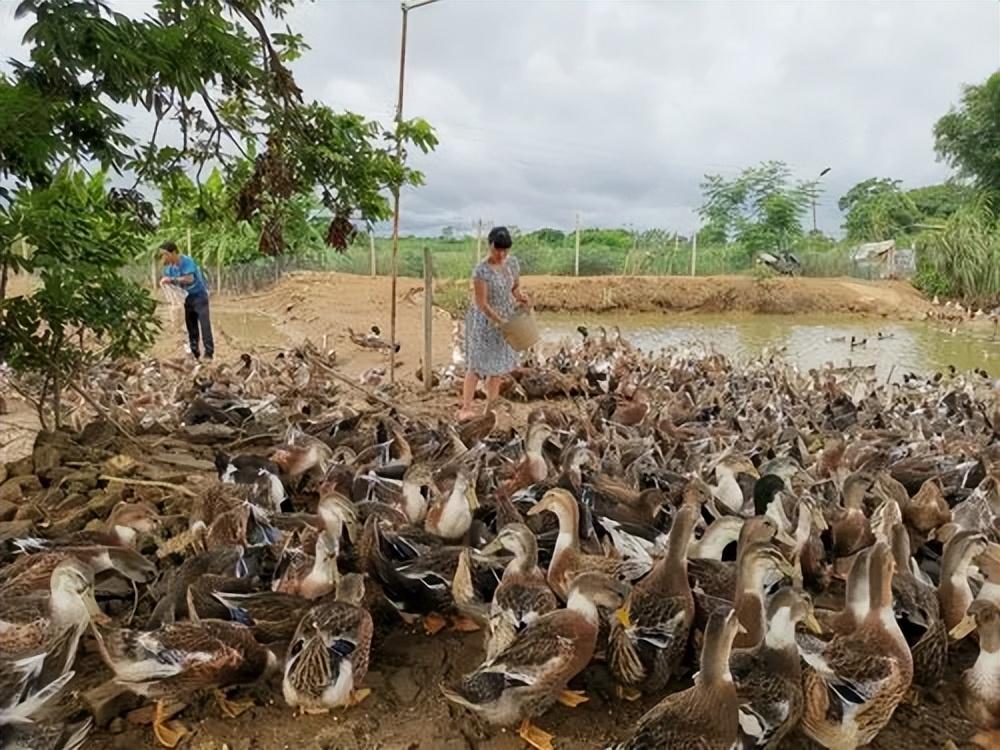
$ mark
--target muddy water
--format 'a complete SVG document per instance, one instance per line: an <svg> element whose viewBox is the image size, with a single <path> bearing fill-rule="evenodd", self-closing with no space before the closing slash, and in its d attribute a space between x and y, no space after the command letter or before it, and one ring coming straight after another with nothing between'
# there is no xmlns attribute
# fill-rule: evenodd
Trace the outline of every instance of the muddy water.
<svg viewBox="0 0 1000 750"><path fill-rule="evenodd" d="M805 369L831 364L836 367L875 365L878 377L898 380L905 372L932 373L951 365L961 370L984 369L994 377L1000 377L1000 339L995 336L992 324L968 324L953 332L946 327L920 322L896 322L849 317L821 317L778 315L726 315L669 316L657 315L627 316L594 314L589 316L542 315L540 319L544 341L555 342L567 338L579 341L578 325L583 324L596 331L599 326L619 325L625 337L644 350L653 351L672 345L700 344L737 358L749 358L768 352L779 352L786 361ZM864 345L851 347L851 337L866 341Z"/></svg>

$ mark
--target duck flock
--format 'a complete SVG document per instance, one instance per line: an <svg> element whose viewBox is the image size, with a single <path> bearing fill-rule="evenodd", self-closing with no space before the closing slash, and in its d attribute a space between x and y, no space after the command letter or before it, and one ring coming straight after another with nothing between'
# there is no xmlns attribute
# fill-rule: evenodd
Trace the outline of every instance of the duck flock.
<svg viewBox="0 0 1000 750"><path fill-rule="evenodd" d="M80 666L87 655L99 654L105 684L145 700L150 742L174 748L189 734L182 707L197 694L213 694L223 715L236 717L253 705L242 688L263 681L296 713L325 713L380 701L364 684L369 665L378 665L380 611L417 640L455 628L480 655L478 667L439 686L459 720L512 731L537 750L558 746L545 714L588 701L579 676L595 663L610 675L621 707L642 699L653 706L639 720L595 726L593 735L620 749L771 747L855 748L873 742L899 708L956 684L969 733L951 740L1000 748L1000 413L992 383L979 376L910 377L905 384L877 382L869 371L799 371L776 360L737 363L712 352L675 349L652 355L583 330L584 340L515 371L503 392L530 401L524 408L505 404L463 424L412 414L420 403L391 390L350 405L357 386L336 375L330 360L307 348L267 362L247 355L235 365L191 371L162 363L124 365L94 374L94 402L114 425L87 503L67 523L47 514L0 526L0 747L82 748L95 721L72 686L95 671ZM53 458L52 435L42 434L33 460L10 466L0 493L39 507L80 479L82 445L102 431L88 426ZM150 479L136 468L182 445L190 460L167 456L187 478Z"/></svg>

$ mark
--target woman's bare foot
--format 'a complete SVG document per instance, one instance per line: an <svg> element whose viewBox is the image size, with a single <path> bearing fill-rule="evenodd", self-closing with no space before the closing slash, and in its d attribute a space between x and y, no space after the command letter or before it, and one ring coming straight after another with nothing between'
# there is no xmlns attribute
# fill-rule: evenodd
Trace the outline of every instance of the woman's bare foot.
<svg viewBox="0 0 1000 750"><path fill-rule="evenodd" d="M456 418L458 422L463 422L468 421L478 416L477 412L473 409L461 408L457 413Z"/></svg>

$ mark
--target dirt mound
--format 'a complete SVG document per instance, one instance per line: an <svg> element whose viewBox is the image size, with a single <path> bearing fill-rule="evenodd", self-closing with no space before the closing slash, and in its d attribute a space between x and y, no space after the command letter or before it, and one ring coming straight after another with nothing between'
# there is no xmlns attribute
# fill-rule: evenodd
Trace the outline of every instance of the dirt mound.
<svg viewBox="0 0 1000 750"><path fill-rule="evenodd" d="M674 277L631 277L571 278L543 277L526 279L524 283L540 310L601 312L610 311L646 312L663 311L708 312L739 312L781 314L826 313L835 314L869 314L909 319L922 317L930 306L911 285L900 282L868 283L850 279L810 278L757 278L746 276Z"/></svg>

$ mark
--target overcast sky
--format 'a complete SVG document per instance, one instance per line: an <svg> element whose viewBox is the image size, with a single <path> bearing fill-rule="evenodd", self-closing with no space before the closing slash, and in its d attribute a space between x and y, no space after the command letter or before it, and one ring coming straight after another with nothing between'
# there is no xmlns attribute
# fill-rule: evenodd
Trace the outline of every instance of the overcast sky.
<svg viewBox="0 0 1000 750"><path fill-rule="evenodd" d="M943 180L949 172L933 153L932 124L958 99L962 83L978 83L1000 66L1000 4L996 0L721 2L641 2L626 0L443 0L410 13L404 116L423 116L437 128L441 141L436 153L413 160L426 174L427 186L403 194L403 231L436 232L446 225L467 228L478 218L528 229L544 226L571 227L578 210L585 225L659 227L688 231L696 225L700 178L708 171L734 176L742 167L767 159L785 160L800 178L810 178L829 165L818 216L821 230L839 230L836 199L855 183L872 175L899 178L910 188ZM286 21L313 47L294 68L307 97L387 121L393 116L398 70L400 11L396 0L318 0L300 3ZM15 0L0 0L0 51L19 56L24 24L11 22ZM143 8L143 0L118 0L113 5Z"/></svg>

